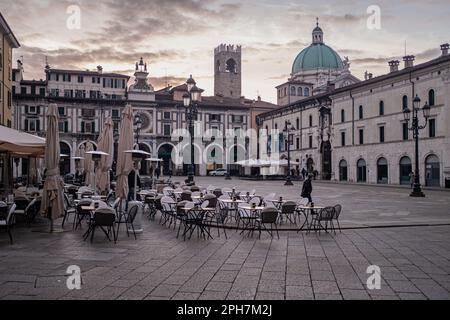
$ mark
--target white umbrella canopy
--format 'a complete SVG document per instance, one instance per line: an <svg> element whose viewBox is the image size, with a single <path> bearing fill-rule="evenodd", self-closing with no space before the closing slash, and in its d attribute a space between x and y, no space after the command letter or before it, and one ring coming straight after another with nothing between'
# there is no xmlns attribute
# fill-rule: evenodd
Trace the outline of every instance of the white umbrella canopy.
<svg viewBox="0 0 450 320"><path fill-rule="evenodd" d="M270 161L270 165L274 166L278 166L287 167L288 165L288 160L284 159L280 160L272 160ZM292 160L290 161L290 165L294 166L296 165L300 165L300 163L296 161Z"/></svg>
<svg viewBox="0 0 450 320"><path fill-rule="evenodd" d="M128 150L132 150L134 145L133 110L131 105L127 105L122 113L121 125L118 146L117 174L116 197L123 199L127 199L129 190L128 185L128 176L134 167L132 156L132 154L124 152Z"/></svg>
<svg viewBox="0 0 450 320"><path fill-rule="evenodd" d="M94 147L92 143L88 142L86 145L85 153L84 158L85 158L84 163L84 168L86 175L85 182L86 186L88 186L94 189L95 174L94 173L94 163L92 159L92 155L87 153L88 152L94 151Z"/></svg>
<svg viewBox="0 0 450 320"><path fill-rule="evenodd" d="M111 169L113 161L114 148L113 127L113 122L111 117L108 117L104 125L104 128L99 138L98 143L98 151L100 151L109 154L107 155L103 155L96 173L97 188L98 188L100 192L108 192L110 188L110 176L109 172Z"/></svg>
<svg viewBox="0 0 450 320"><path fill-rule="evenodd" d="M50 104L47 111L47 127L46 142L45 157L46 177L43 192L41 210L49 218L53 221L54 220L60 217L64 214L63 192L64 188L64 182L60 175L60 148L58 124L58 113L56 104ZM49 214L49 207L51 207L51 214Z"/></svg>

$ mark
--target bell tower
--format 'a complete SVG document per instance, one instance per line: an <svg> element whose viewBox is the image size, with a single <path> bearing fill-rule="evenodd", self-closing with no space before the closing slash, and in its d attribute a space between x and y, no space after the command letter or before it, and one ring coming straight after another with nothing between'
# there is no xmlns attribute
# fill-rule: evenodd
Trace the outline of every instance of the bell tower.
<svg viewBox="0 0 450 320"><path fill-rule="evenodd" d="M214 85L214 91L215 95L231 98L240 98L242 94L242 68L241 70L242 63L241 46L220 44L214 51L214 74L215 78Z"/></svg>

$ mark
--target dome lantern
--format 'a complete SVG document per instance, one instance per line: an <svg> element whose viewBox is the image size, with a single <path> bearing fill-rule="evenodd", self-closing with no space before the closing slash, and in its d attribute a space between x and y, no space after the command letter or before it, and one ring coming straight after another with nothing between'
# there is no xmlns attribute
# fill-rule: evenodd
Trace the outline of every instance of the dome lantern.
<svg viewBox="0 0 450 320"><path fill-rule="evenodd" d="M314 29L312 34L313 44L323 44L323 31L319 26L319 18L315 18L317 19L316 28Z"/></svg>

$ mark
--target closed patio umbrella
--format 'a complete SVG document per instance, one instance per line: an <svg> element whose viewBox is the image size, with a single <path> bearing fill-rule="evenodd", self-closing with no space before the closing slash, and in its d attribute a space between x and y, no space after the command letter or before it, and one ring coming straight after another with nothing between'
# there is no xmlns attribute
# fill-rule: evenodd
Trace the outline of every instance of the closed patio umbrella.
<svg viewBox="0 0 450 320"><path fill-rule="evenodd" d="M109 171L111 170L113 159L114 146L113 133L113 125L112 118L108 117L104 125L104 128L99 138L98 143L98 151L100 151L109 154L106 156L102 156L99 166L97 169L96 175L97 187L101 193L109 191L110 187L110 176Z"/></svg>
<svg viewBox="0 0 450 320"><path fill-rule="evenodd" d="M86 152L94 151L94 147L92 143L88 142L86 145L85 153L84 157L85 158L84 163L85 174L86 176L85 181L85 185L90 187L94 190L94 182L95 178L94 169L94 163L92 159L92 155L91 154L87 154Z"/></svg>
<svg viewBox="0 0 450 320"><path fill-rule="evenodd" d="M60 162L60 149L58 123L58 113L56 104L50 104L47 111L47 127L46 142L45 157L46 177L44 186L41 206L41 210L51 221L51 232L53 232L53 221L64 214L63 192L64 188L64 182L60 175L60 170L59 166Z"/></svg>
<svg viewBox="0 0 450 320"><path fill-rule="evenodd" d="M122 199L127 199L129 190L128 185L128 176L133 169L134 165L132 155L133 154L125 153L125 151L133 149L134 143L133 116L133 111L131 105L127 105L124 110L122 114L120 133L118 145L117 176L116 197L120 197Z"/></svg>

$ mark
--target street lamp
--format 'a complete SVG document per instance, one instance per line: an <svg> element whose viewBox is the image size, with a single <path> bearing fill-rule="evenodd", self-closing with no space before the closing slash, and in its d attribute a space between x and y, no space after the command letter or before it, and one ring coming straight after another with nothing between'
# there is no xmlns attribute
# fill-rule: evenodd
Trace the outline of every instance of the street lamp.
<svg viewBox="0 0 450 320"><path fill-rule="evenodd" d="M296 128L292 125L290 121L289 120L285 122L285 127L283 131L286 136L287 134L287 142L288 162L288 174L286 178L285 186L293 186L291 174L291 163L290 154L291 148L290 150L291 142L292 138L291 140L292 135L291 132L296 130Z"/></svg>
<svg viewBox="0 0 450 320"><path fill-rule="evenodd" d="M135 126L136 134L136 143L139 150L139 138L142 127L143 122L140 115L138 113L135 117L134 126Z"/></svg>
<svg viewBox="0 0 450 320"><path fill-rule="evenodd" d="M183 102L186 112L186 118L188 122L190 138L191 160L188 175L188 183L194 183L195 168L194 165L195 160L194 157L194 122L197 118L198 110L198 104L197 104L200 99L201 90L196 86L196 83L192 76L186 81L187 88L187 92L183 96Z"/></svg>
<svg viewBox="0 0 450 320"><path fill-rule="evenodd" d="M425 197L424 193L422 192L422 188L420 183L419 164L419 131L425 129L427 125L430 114L430 107L427 102L422 108L423 115L425 119L425 124L420 126L419 122L418 115L420 108L420 99L417 94L413 101L413 108L412 112L407 106L403 111L405 122L406 120L407 125L411 119L412 120L411 127L408 127L409 131L413 131L413 136L415 140L415 164L414 185L412 193L409 195L412 197ZM412 113L412 119L410 118Z"/></svg>

